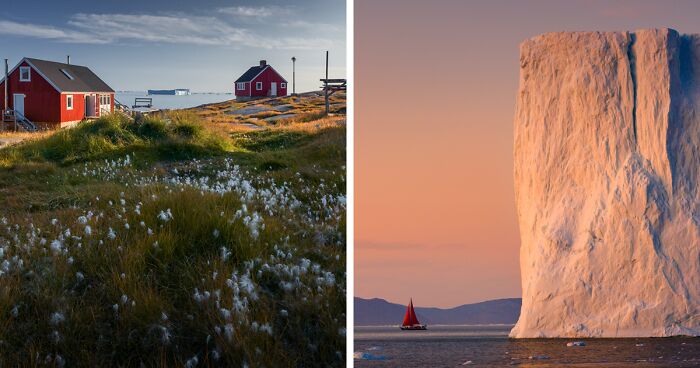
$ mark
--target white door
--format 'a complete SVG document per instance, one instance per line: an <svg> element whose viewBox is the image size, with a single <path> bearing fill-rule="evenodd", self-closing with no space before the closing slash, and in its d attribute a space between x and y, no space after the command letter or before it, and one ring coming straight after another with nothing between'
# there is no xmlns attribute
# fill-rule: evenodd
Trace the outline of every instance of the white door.
<svg viewBox="0 0 700 368"><path fill-rule="evenodd" d="M275 82L271 82L271 96L277 96L277 83Z"/></svg>
<svg viewBox="0 0 700 368"><path fill-rule="evenodd" d="M25 95L23 94L13 94L13 102L14 110L18 112L22 115L24 115L24 101Z"/></svg>

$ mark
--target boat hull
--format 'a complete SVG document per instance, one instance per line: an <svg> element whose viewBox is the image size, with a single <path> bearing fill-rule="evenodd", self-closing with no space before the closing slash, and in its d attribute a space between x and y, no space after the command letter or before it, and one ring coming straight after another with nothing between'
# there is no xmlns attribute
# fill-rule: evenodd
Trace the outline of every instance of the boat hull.
<svg viewBox="0 0 700 368"><path fill-rule="evenodd" d="M412 326L400 326L400 329L403 330L427 330L427 326L425 325L414 325Z"/></svg>

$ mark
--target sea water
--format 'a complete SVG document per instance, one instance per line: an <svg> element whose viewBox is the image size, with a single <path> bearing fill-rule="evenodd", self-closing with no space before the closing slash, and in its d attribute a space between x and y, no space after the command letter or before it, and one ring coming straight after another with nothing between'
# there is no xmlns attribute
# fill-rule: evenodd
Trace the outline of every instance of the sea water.
<svg viewBox="0 0 700 368"><path fill-rule="evenodd" d="M541 367L553 365L576 367L700 367L700 338L640 338L618 339L509 339L507 335L512 326L498 325L494 326L428 326L428 331L401 331L397 326L355 327L354 367L453 367L470 366L489 367L512 366ZM585 346L567 346L567 343L582 341Z"/></svg>
<svg viewBox="0 0 700 368"><path fill-rule="evenodd" d="M195 107L200 105L225 101L235 99L234 95L230 93L193 93L190 95L183 95L179 96L173 95L148 95L146 91L121 91L115 93L115 99L121 103L130 107L134 104L135 98L139 97L152 98L152 103L154 108L165 109L175 109Z"/></svg>

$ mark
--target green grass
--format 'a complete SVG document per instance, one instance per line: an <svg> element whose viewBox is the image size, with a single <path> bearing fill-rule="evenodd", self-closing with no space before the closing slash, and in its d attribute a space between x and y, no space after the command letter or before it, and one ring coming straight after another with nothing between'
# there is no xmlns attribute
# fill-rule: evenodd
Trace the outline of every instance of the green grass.
<svg viewBox="0 0 700 368"><path fill-rule="evenodd" d="M123 153L126 147L135 150L151 150L155 159L186 159L204 156L219 155L233 149L230 141L221 135L207 130L198 122L194 120L187 121L176 116L171 122L158 118L148 118L133 120L125 116L114 114L89 123L82 124L75 128L59 131L47 138L34 141L0 151L0 167L30 161L38 162L47 161L65 165L90 160L113 157Z"/></svg>
<svg viewBox="0 0 700 368"><path fill-rule="evenodd" d="M0 149L0 357L0 366L35 365L64 366L181 366L196 358L199 366L299 367L344 365L345 353L345 129L340 126L311 131L288 129L265 130L229 136L201 124L191 115L171 115L134 121L115 115L12 147Z"/></svg>

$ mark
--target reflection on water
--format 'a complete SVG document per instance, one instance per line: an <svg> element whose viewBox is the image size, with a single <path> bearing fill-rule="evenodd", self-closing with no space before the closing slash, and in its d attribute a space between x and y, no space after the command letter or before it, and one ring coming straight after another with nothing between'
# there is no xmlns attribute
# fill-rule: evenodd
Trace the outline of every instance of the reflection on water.
<svg viewBox="0 0 700 368"><path fill-rule="evenodd" d="M355 358L354 363L356 367L423 367L496 366L545 367L555 365L581 367L700 367L700 338L591 339L507 339L511 326L429 326L429 331L401 331L396 327L355 327ZM585 346L566 346L571 341L583 341Z"/></svg>

